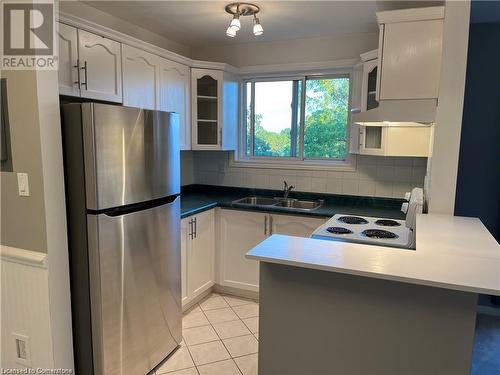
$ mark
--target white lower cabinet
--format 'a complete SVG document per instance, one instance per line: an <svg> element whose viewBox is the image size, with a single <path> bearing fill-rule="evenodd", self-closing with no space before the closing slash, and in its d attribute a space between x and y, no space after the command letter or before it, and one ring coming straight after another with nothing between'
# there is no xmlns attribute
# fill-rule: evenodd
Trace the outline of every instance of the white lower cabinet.
<svg viewBox="0 0 500 375"><path fill-rule="evenodd" d="M233 210L221 209L218 216L218 242L217 246L218 254L218 276L217 283L224 286L253 291L259 291L259 265L257 261L245 258L247 252L272 234L282 234L296 236L309 237L315 229L324 223L327 219L293 215L282 215Z"/></svg>
<svg viewBox="0 0 500 375"><path fill-rule="evenodd" d="M268 234L268 227L269 215L265 213L259 213L253 212L221 209L219 212L219 226L218 249L219 253L218 262L219 268L218 277L218 283L224 286L253 291L258 291L259 279L259 265L258 261L248 259L244 256L248 251L266 238Z"/></svg>
<svg viewBox="0 0 500 375"><path fill-rule="evenodd" d="M208 289L214 285L215 279L215 215L214 210L210 210L181 220L181 263L182 285L182 304L185 305Z"/></svg>
<svg viewBox="0 0 500 375"><path fill-rule="evenodd" d="M270 215L271 234L280 234L292 236L305 237L310 237L314 230L326 222L327 218L317 218L295 215Z"/></svg>

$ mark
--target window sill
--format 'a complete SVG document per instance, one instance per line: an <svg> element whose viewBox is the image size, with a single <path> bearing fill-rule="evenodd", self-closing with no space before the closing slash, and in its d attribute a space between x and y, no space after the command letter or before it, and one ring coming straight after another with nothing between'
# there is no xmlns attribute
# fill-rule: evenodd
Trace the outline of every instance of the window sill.
<svg viewBox="0 0 500 375"><path fill-rule="evenodd" d="M301 161L289 160L249 159L245 158L237 159L232 154L229 163L230 167L245 168L255 168L278 169L303 170L324 171L339 171L352 172L356 170L356 155L349 154L345 161L332 161L310 160Z"/></svg>

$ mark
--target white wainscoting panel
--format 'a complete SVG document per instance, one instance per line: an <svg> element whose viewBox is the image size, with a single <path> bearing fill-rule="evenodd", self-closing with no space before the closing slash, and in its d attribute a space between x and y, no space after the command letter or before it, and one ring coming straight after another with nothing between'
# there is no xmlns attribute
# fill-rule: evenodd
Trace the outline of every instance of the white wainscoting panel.
<svg viewBox="0 0 500 375"><path fill-rule="evenodd" d="M53 355L51 335L49 301L47 254L4 246L2 244L1 249L1 338L2 345L1 356L2 368L22 368L26 367L16 361L16 353L15 340L13 334L29 337L30 361L28 367L53 368Z"/></svg>

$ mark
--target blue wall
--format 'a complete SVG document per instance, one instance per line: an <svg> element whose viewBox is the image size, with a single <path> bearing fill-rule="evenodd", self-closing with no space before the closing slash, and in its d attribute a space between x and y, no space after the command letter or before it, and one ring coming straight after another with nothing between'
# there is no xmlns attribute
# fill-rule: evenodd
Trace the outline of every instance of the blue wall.
<svg viewBox="0 0 500 375"><path fill-rule="evenodd" d="M479 23L470 25L470 29L464 106L459 161L455 209L455 215L464 216L479 217L498 242L500 242L500 23ZM473 2L472 6L479 6L478 2Z"/></svg>

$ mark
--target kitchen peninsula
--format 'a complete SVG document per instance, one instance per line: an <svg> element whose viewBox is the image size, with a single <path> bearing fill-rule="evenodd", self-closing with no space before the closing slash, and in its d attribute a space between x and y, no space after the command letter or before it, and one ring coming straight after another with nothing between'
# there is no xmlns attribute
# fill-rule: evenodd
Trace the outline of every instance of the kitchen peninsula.
<svg viewBox="0 0 500 375"><path fill-rule="evenodd" d="M405 250L357 244L274 235L249 252L246 257L260 261L260 333L259 374L323 374L330 373L353 374L365 373L376 374L468 374L470 370L478 293L500 295L500 247L478 219L437 215L418 215L417 222L416 250Z"/></svg>

